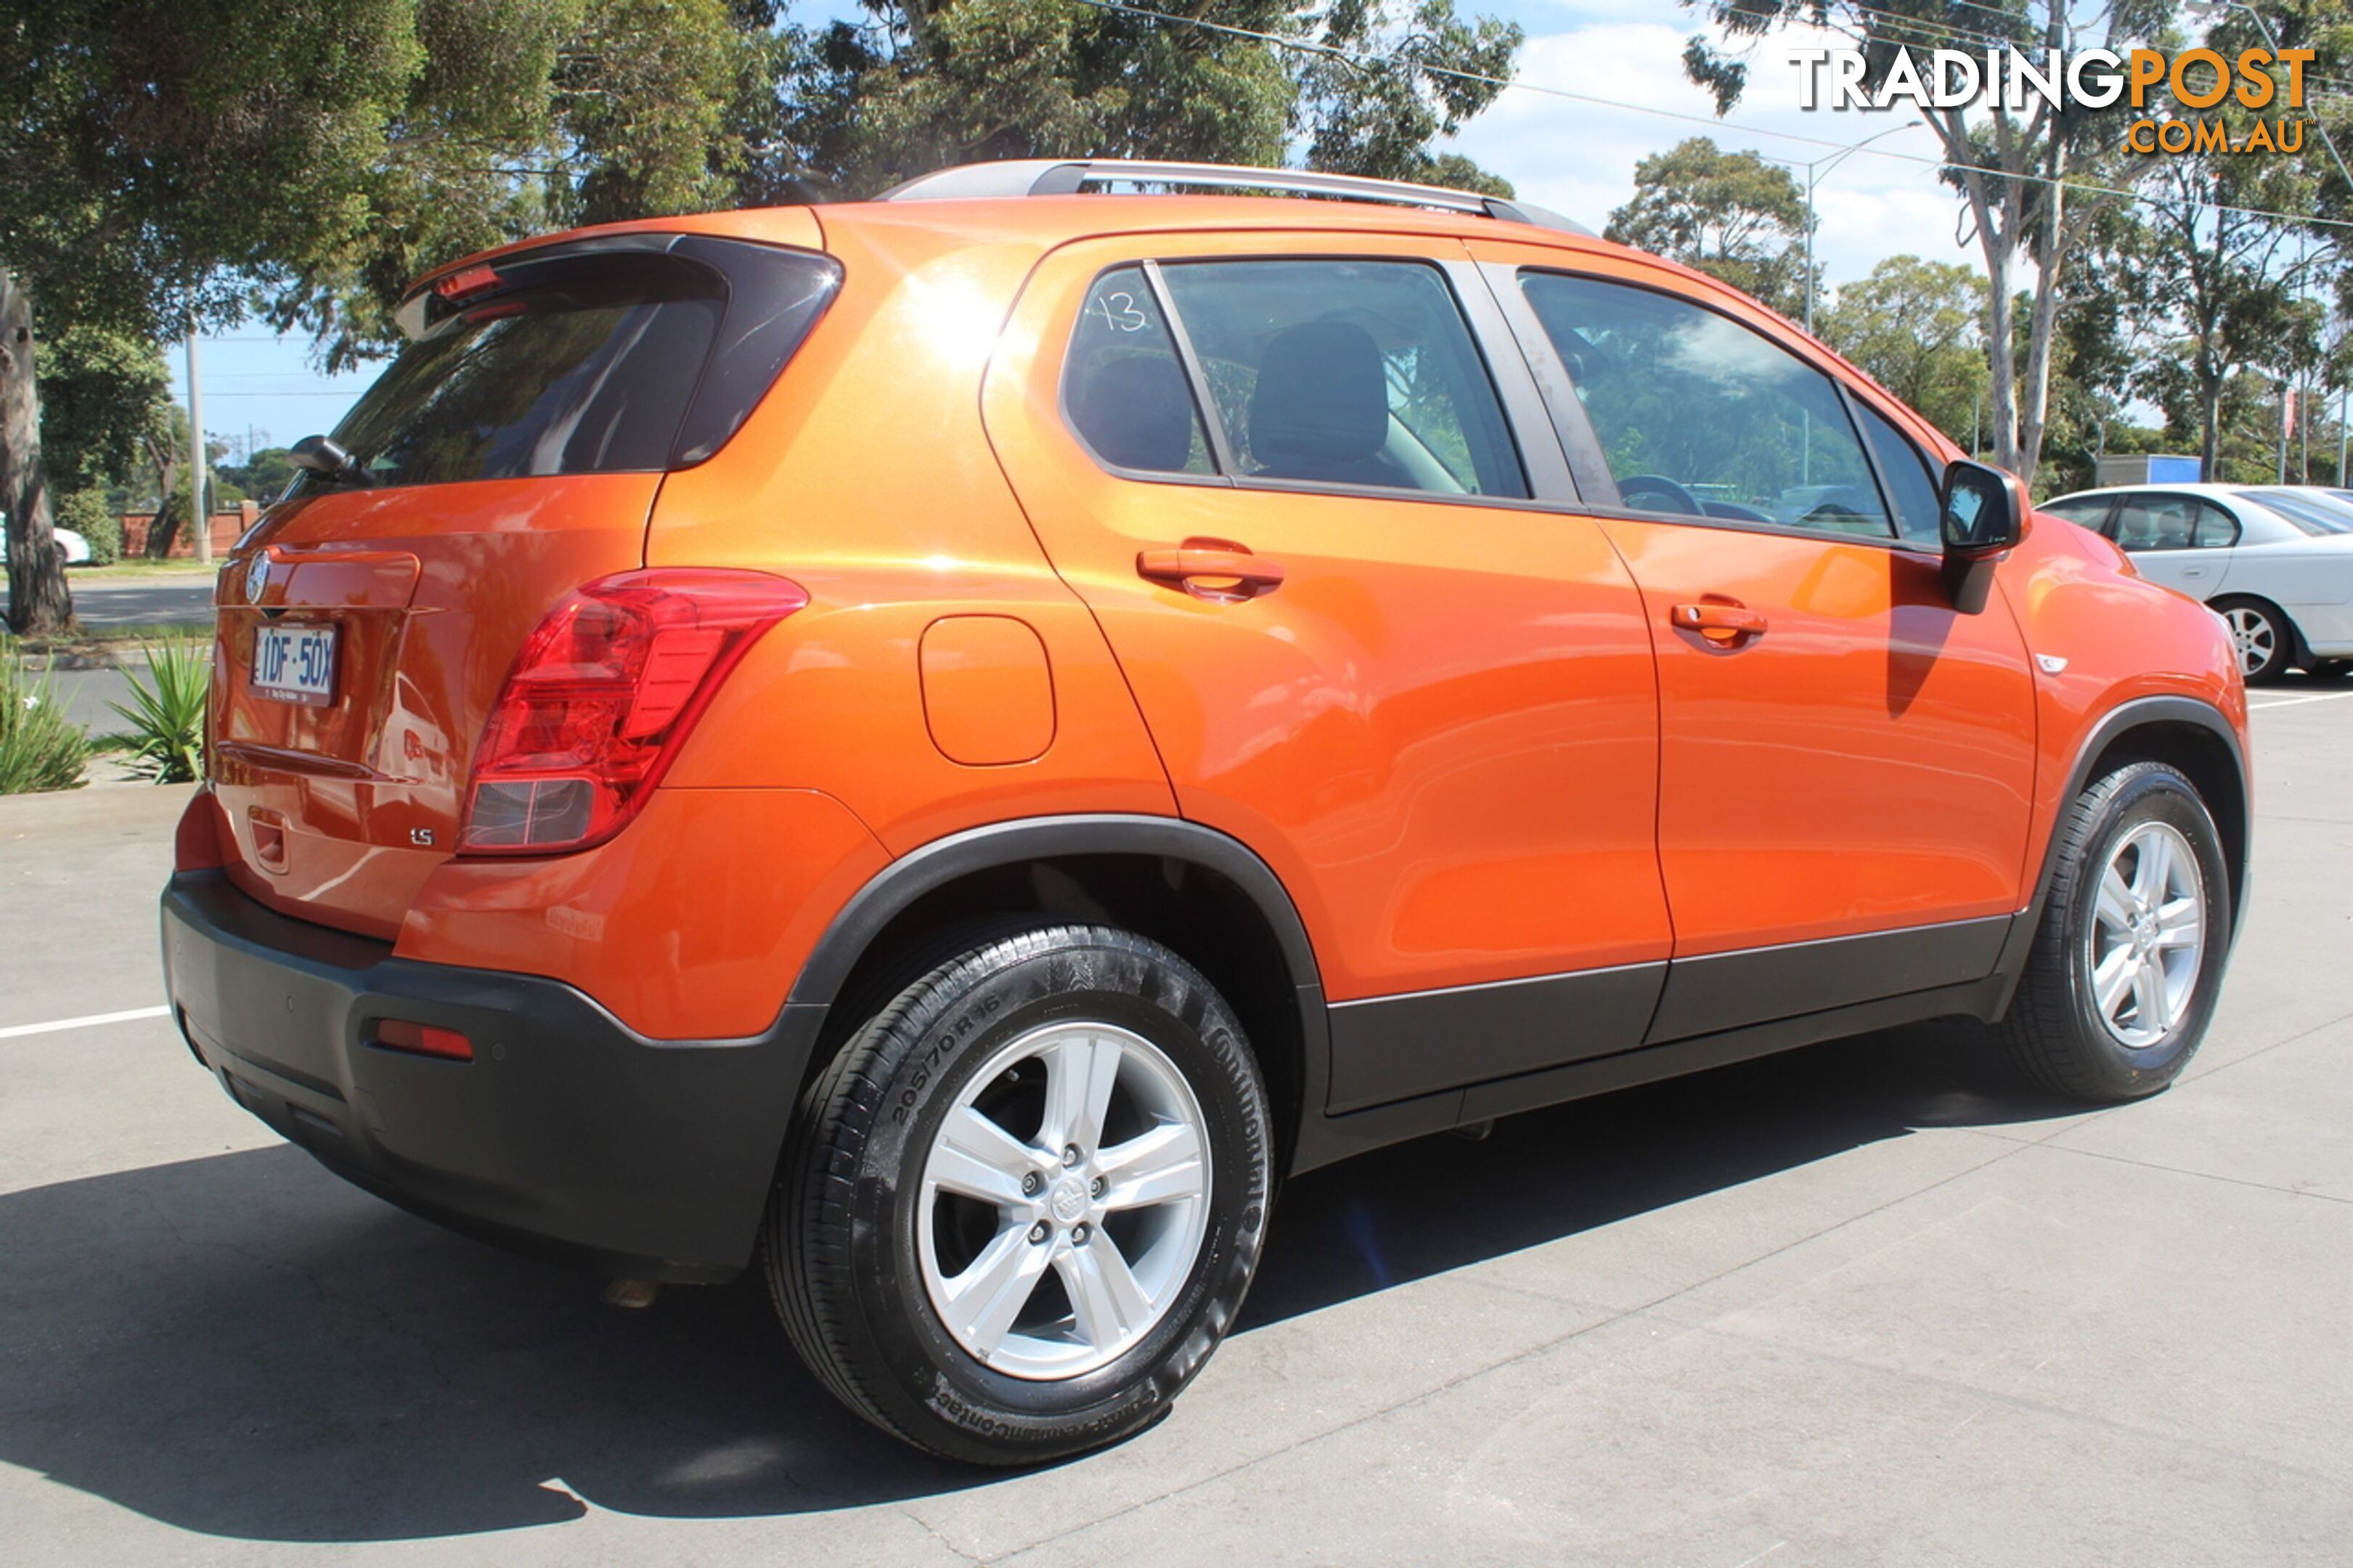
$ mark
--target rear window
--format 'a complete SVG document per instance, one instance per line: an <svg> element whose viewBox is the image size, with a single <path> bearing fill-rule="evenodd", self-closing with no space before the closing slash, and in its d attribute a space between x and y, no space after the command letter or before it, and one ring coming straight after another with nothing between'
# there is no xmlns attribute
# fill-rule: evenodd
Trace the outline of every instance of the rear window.
<svg viewBox="0 0 2353 1568"><path fill-rule="evenodd" d="M632 247L558 247L465 271L403 310L412 341L332 433L353 460L347 482L390 486L599 472L662 470L707 458L742 425L832 298L839 269L825 257L702 237L653 237Z"/></svg>
<svg viewBox="0 0 2353 1568"><path fill-rule="evenodd" d="M2243 489L2237 492L2242 498L2252 500L2287 520L2306 534L2315 536L2353 533L2353 505L2317 495L2274 488Z"/></svg>

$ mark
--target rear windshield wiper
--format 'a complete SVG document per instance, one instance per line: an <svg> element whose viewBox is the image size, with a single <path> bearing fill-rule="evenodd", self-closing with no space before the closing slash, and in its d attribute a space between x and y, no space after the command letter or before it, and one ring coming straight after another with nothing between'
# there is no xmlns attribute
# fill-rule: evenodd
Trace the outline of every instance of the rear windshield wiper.
<svg viewBox="0 0 2353 1568"><path fill-rule="evenodd" d="M289 450L288 460L293 467L323 479L330 487L346 485L367 488L375 482L364 467L354 462L350 453L329 437L315 435L302 438Z"/></svg>

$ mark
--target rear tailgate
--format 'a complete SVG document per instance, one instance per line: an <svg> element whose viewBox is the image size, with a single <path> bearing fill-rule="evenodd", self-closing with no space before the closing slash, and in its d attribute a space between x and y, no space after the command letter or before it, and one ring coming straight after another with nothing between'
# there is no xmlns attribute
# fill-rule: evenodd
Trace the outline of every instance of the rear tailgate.
<svg viewBox="0 0 2353 1568"><path fill-rule="evenodd" d="M455 846L470 754L513 655L540 619L579 583L639 565L657 473L575 475L322 495L280 509L222 574L212 730L215 785L235 845L230 870L246 890L282 911L372 935L393 936L419 884ZM323 704L270 695L256 679L255 649L265 626L331 628L335 643L331 689Z"/></svg>
<svg viewBox="0 0 2353 1568"><path fill-rule="evenodd" d="M413 342L337 427L331 450L244 542L222 572L210 736L231 877L249 893L282 912L376 937L395 936L423 879L457 847L470 764L502 685L533 627L584 584L643 566L648 520L666 472L704 459L730 439L833 297L839 265L810 251L704 235L641 232L564 241L459 266L412 295L399 314Z"/></svg>

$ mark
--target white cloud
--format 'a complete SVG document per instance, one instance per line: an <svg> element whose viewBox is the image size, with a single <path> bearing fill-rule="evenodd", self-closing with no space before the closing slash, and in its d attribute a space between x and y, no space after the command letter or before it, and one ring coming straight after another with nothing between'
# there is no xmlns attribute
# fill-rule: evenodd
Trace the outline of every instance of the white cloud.
<svg viewBox="0 0 2353 1568"><path fill-rule="evenodd" d="M1752 60L1746 96L1725 121L1716 119L1712 96L1685 79L1681 56L1697 21L1659 22L1659 5L1602 0L1569 7L1520 9L1529 35L1515 74L1524 82L1612 101L1595 104L1521 88L1507 89L1456 139L1458 149L1514 183L1520 195L1599 228L1632 195L1635 163L1691 136L1709 136L1725 149L1749 149L1782 160L1824 160L1848 144L1902 125L1908 115L1799 109L1799 75L1785 50L1807 39L1794 33L1758 50ZM1926 126L1894 132L1818 174L1816 256L1823 277L1831 286L1860 278L1882 258L1905 253L1978 266L1977 247L1959 240L1957 195L1938 180L1935 159L1937 141Z"/></svg>

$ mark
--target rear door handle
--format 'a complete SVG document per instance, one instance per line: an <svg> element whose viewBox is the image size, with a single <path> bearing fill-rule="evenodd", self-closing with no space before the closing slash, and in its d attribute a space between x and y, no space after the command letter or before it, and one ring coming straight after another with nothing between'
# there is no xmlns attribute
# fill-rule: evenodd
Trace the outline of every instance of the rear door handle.
<svg viewBox="0 0 2353 1568"><path fill-rule="evenodd" d="M1188 537L1178 548L1140 551L1135 564L1140 575L1155 584L1180 589L1206 601L1226 603L1242 602L1273 591L1284 582L1285 571L1280 564L1252 554L1246 546L1224 540Z"/></svg>
<svg viewBox="0 0 2353 1568"><path fill-rule="evenodd" d="M1745 606L1718 603L1674 605L1671 612L1671 623L1679 629L1694 631L1712 644L1729 647L1763 636L1768 623L1764 616Z"/></svg>

